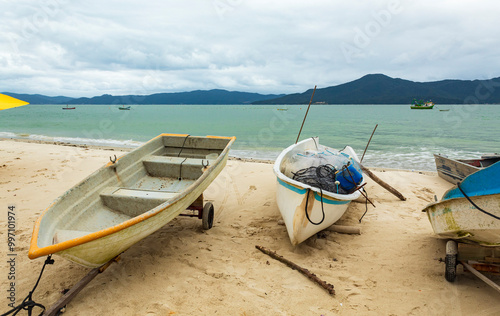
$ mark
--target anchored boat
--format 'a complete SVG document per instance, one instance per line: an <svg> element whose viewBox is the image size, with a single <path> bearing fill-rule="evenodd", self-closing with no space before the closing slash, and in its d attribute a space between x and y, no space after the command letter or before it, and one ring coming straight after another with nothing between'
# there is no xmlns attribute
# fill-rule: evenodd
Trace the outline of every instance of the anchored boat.
<svg viewBox="0 0 500 316"><path fill-rule="evenodd" d="M159 229L185 210L193 205L198 209L205 229L212 227L214 210L211 203L203 204L203 192L225 166L230 148L236 137L219 137L213 136L199 137L175 134L161 134L140 147L118 159L113 160L61 196L41 214L35 224L28 256L32 259L49 254L56 254L86 267L99 267L115 257L137 242Z"/></svg>
<svg viewBox="0 0 500 316"><path fill-rule="evenodd" d="M302 141L290 146L281 152L274 164L273 170L277 178L277 203L285 224L292 244L297 245L316 233L327 228L337 221L345 212L350 202L361 195L358 189L364 182L358 162L358 158L353 149L347 146L340 151L326 146L320 145L318 137L314 137Z"/></svg>
<svg viewBox="0 0 500 316"><path fill-rule="evenodd" d="M435 105L434 102L430 101L425 102L422 100L418 100L414 99L413 102L412 106L411 104L411 109L433 109L434 105Z"/></svg>

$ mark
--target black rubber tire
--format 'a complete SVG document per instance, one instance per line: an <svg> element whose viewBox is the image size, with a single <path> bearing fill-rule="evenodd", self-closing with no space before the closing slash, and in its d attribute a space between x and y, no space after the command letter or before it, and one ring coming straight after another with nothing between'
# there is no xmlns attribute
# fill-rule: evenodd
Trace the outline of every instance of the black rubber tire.
<svg viewBox="0 0 500 316"><path fill-rule="evenodd" d="M446 246L445 269L445 279L449 282L454 282L456 278L457 256L458 258L458 247L456 242L451 240L447 242Z"/></svg>
<svg viewBox="0 0 500 316"><path fill-rule="evenodd" d="M203 209L202 218L202 226L204 230L208 230L212 228L213 227L214 215L214 207L212 203L208 202L204 205Z"/></svg>
<svg viewBox="0 0 500 316"><path fill-rule="evenodd" d="M446 255L445 260L445 266L446 264L445 273L445 279L449 282L454 282L456 277L457 257L456 255Z"/></svg>

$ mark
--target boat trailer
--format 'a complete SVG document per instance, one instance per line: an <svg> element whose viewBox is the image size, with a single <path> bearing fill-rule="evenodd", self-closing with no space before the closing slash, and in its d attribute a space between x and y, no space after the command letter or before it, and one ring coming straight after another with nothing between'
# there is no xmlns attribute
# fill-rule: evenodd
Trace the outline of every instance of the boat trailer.
<svg viewBox="0 0 500 316"><path fill-rule="evenodd" d="M204 204L203 199L203 192L186 210L192 212L188 213L182 213L178 216L195 217L202 220L202 226L204 230L208 230L213 227L214 215L214 207L212 203L208 202Z"/></svg>
<svg viewBox="0 0 500 316"><path fill-rule="evenodd" d="M458 243L454 240L449 240L446 245L445 270L445 279L450 282L454 282L456 278L457 266L459 263L463 265L465 271L469 271L490 286L499 292L500 292L500 286L484 275L483 272L496 275L500 275L500 247L488 247L471 244Z"/></svg>

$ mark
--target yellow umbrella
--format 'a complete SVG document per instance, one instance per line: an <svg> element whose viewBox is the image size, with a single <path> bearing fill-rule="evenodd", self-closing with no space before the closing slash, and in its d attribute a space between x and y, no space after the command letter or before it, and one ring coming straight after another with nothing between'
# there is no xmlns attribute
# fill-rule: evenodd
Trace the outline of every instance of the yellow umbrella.
<svg viewBox="0 0 500 316"><path fill-rule="evenodd" d="M23 106L28 104L30 103L8 96L9 95L0 94L0 110L3 110L16 107Z"/></svg>

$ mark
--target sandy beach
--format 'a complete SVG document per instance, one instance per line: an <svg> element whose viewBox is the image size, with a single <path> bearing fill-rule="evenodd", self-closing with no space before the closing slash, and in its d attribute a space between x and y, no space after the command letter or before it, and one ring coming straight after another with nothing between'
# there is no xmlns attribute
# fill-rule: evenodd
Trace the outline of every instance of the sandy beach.
<svg viewBox="0 0 500 316"><path fill-rule="evenodd" d="M430 172L373 169L374 173L400 191L408 200L401 201L368 178L366 189L376 208L370 205L361 223L359 219L365 211L365 203L353 202L337 224L360 227L361 235L353 235L325 232L295 247L291 245L275 201L276 182L271 163L232 159L205 193L205 199L215 205L215 224L210 231L202 231L200 219L179 217L123 253L120 260L98 276L67 305L65 315L363 315L499 315L500 297L496 291L460 267L455 283L448 283L444 278L444 264L437 260L444 257L445 242L434 235L426 214L421 211L436 196L440 197L452 185ZM1 287L0 312L9 311L7 294L10 284L9 250L7 246L8 206L15 206L15 291L16 305L21 302L36 283L44 258L30 260L27 255L34 222L42 211L56 198L107 162L110 156L123 155L125 151L115 148L98 148L6 140L0 140L0 205L2 209L0 220ZM33 299L49 308L61 296L61 292L77 283L89 270L54 255L55 264L47 266ZM268 248L314 273L323 280L334 285L336 294L332 295L302 275L256 249L256 244ZM491 277L498 283L500 277Z"/></svg>

